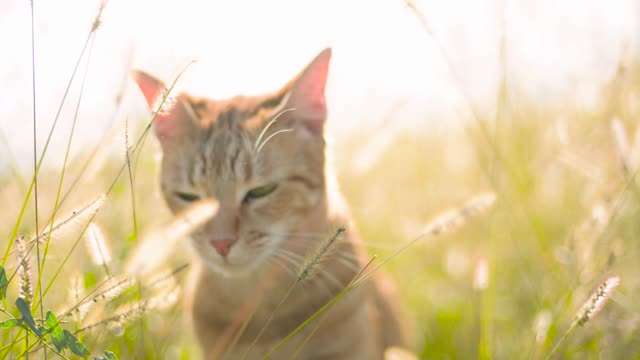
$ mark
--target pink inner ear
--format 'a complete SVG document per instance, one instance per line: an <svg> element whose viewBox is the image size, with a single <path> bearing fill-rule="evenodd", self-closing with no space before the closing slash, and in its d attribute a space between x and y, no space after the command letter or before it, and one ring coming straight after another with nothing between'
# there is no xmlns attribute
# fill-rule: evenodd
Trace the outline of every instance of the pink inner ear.
<svg viewBox="0 0 640 360"><path fill-rule="evenodd" d="M146 73L141 71L134 71L134 78L145 98L150 109L153 110L154 105L155 106L158 99L162 94L165 89L164 84L160 81Z"/></svg>
<svg viewBox="0 0 640 360"><path fill-rule="evenodd" d="M184 109L185 105L178 99L172 101L167 99L155 118L153 124L154 131L160 142L164 145L167 139L173 136L179 123L187 115ZM165 90L165 86L163 82L144 72L140 71L135 71L133 75L135 80L143 94L151 111L154 112L158 109L154 108L159 105L158 100L163 94Z"/></svg>
<svg viewBox="0 0 640 360"><path fill-rule="evenodd" d="M315 132L321 132L326 116L326 108L325 91L331 55L331 49L325 49L310 64L295 84L292 93L291 106L296 108L296 113L303 117L310 129Z"/></svg>
<svg viewBox="0 0 640 360"><path fill-rule="evenodd" d="M315 111L322 111L326 109L325 96L326 80L327 78L329 65L328 60L319 64L314 64L303 77L297 87L299 101L301 101L304 108Z"/></svg>

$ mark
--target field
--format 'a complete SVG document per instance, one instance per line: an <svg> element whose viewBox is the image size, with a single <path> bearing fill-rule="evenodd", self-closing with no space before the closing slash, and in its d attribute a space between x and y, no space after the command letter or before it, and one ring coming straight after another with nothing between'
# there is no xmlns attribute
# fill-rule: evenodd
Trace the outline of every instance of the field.
<svg viewBox="0 0 640 360"><path fill-rule="evenodd" d="M390 259L381 269L394 277L410 315L415 319L414 345L410 350L420 359L507 359L526 358L627 359L640 357L640 221L640 186L636 176L640 165L640 61L636 58L620 62L619 69L599 92L597 104L587 108L572 100L561 106L539 105L503 83L495 114L485 115L469 100L461 120L447 126L436 124L424 131L397 133L387 142L385 130L367 131L331 144L340 186L351 207L361 237L378 264ZM104 135L104 141L59 168L40 171L36 185L18 171L20 159L6 158L9 171L0 176L0 248L5 276L0 270L0 359L52 357L115 356L121 359L191 359L200 356L182 302L190 264L195 260L184 236L172 238L163 235L173 221L158 190L158 145L142 125L149 119L119 120L116 127ZM495 193L495 205L464 217L445 231L433 231L433 223L468 201L486 193ZM143 277L130 279L128 271L138 263L149 267ZM24 271L26 262L31 263L30 276ZM410 242L414 242L401 253L395 252Z"/></svg>

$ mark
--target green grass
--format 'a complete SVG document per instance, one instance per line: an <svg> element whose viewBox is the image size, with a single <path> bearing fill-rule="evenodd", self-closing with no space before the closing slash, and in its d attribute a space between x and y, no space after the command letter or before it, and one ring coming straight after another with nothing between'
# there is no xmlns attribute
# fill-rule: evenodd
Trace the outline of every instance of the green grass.
<svg viewBox="0 0 640 360"><path fill-rule="evenodd" d="M421 232L423 226L444 210L460 204L474 194L491 189L497 194L496 207L485 216L476 217L456 232L418 242L383 268L396 279L408 309L416 321L416 344L412 350L426 358L512 358L516 357L543 358L569 327L579 309L599 283L612 273L621 277L621 283L602 312L582 327L577 327L559 347L558 356L592 358L625 358L640 353L638 337L638 270L638 199L633 174L624 174L617 165L617 156L609 127L610 114L578 114L579 121L569 124L570 145L562 145L546 116L561 115L554 109L551 115L514 119L492 139L501 153L499 158L472 126L461 132L455 129L400 135L371 168L354 174L353 156L338 156L357 153L366 139L353 139L338 144L335 152L342 189L351 205L359 232L366 243L391 245L387 247L369 247L381 260ZM190 359L198 351L185 324L186 314L179 304L165 312L150 312L125 327L124 333L118 336L105 327L83 334L84 343L96 353L109 349L123 358L177 356ZM115 185L94 221L103 226L112 245L114 257L110 272L118 274L136 242L128 177L122 177ZM133 182L139 230L144 233L171 219L158 192L154 144L150 143L141 154ZM86 247L78 245L44 299L46 312L69 302L74 276L89 290L106 277L104 270L88 261ZM112 158L92 177L78 183L58 218L63 218L73 204L78 205L107 191L125 159ZM5 245L25 191L11 178L2 184L2 198L7 200L2 216L7 225L0 230ZM57 269L84 227L79 223L52 239L48 269ZM54 171L47 171L39 182L43 213L47 214L57 185ZM96 321L114 315L118 305L141 298L134 287L123 298L96 307ZM489 264L488 286L484 289L473 289L474 270L481 258ZM611 213L608 222L594 224L590 216L598 204ZM6 310L19 317L12 303L17 294L16 281L11 281ZM178 253L166 267L167 271L191 260L188 253ZM32 234L32 210L28 209L19 233ZM19 331L1 331L2 344L9 344ZM587 176L581 162L597 171L598 177ZM48 284L53 273L44 271L42 282ZM68 170L70 178L80 170L72 165ZM7 273L15 271L14 262L7 262ZM177 275L177 282L185 283L184 272ZM71 329L88 324L63 324ZM536 325L546 316L548 322ZM630 121L627 128L636 131Z"/></svg>

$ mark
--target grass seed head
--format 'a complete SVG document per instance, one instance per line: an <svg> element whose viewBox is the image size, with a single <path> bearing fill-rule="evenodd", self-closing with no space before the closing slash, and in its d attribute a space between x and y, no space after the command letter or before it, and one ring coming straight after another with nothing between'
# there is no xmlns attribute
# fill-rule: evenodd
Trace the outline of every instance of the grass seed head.
<svg viewBox="0 0 640 360"><path fill-rule="evenodd" d="M579 325L583 326L599 312L603 308L611 293L620 283L620 278L617 276L611 276L602 282L591 295L589 299L585 302L576 316L576 320Z"/></svg>
<svg viewBox="0 0 640 360"><path fill-rule="evenodd" d="M31 261L24 236L21 235L16 238L15 243L18 249L17 256L19 279L19 297L23 298L27 304L31 304L33 297L32 275L31 266Z"/></svg>
<svg viewBox="0 0 640 360"><path fill-rule="evenodd" d="M105 265L110 263L112 259L110 247L107 239L102 229L96 223L92 222L89 226L86 232L85 237L89 254L94 264L100 266Z"/></svg>
<svg viewBox="0 0 640 360"><path fill-rule="evenodd" d="M323 241L319 243L317 247L312 251L308 253L298 272L297 282L303 281L313 276L318 266L326 260L333 252L338 241L346 230L344 227L339 227L332 236L328 237Z"/></svg>

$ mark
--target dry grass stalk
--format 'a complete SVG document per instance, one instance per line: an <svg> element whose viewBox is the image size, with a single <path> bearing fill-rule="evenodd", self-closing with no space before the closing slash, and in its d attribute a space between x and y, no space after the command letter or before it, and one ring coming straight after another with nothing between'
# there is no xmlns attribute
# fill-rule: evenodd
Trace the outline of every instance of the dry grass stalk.
<svg viewBox="0 0 640 360"><path fill-rule="evenodd" d="M37 240L42 243L46 241L47 238L61 235L64 231L68 231L75 225L84 223L95 215L103 205L106 199L106 195L100 195L99 197L87 204L74 210L68 215L61 220L52 225L50 224L44 227L45 231L40 234L29 241L29 245Z"/></svg>
<svg viewBox="0 0 640 360"><path fill-rule="evenodd" d="M75 315L82 319L92 306L100 302L107 302L115 298L131 287L135 286L135 280L128 278L122 278L118 279L114 278L110 278L104 283L108 285L107 289L91 297L86 296L66 311L62 317L65 317Z"/></svg>
<svg viewBox="0 0 640 360"><path fill-rule="evenodd" d="M160 292L152 297L128 305L122 310L115 315L109 317L87 326L81 329L81 331L85 331L104 326L115 328L123 327L127 324L140 318L147 312L151 310L165 310L176 304L179 299L181 291L180 287L176 286L168 291Z"/></svg>
<svg viewBox="0 0 640 360"><path fill-rule="evenodd" d="M96 328L105 326L114 327L118 327L123 326L142 317L147 311L149 309L148 304L149 304L148 300L144 300L132 304L124 310L112 316L99 321L84 327L80 331L85 331L92 330Z"/></svg>
<svg viewBox="0 0 640 360"><path fill-rule="evenodd" d="M109 264L112 260L110 247L107 239L102 229L96 223L92 222L87 229L85 238L87 243L88 252L94 264L101 266Z"/></svg>

